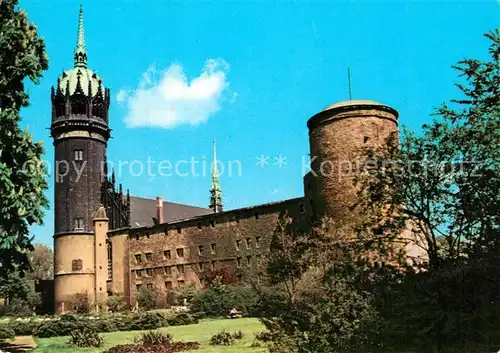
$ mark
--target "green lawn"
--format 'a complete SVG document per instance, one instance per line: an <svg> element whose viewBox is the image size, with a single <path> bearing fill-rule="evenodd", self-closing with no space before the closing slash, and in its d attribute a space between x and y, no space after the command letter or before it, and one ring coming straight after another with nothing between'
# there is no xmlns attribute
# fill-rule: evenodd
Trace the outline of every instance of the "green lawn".
<svg viewBox="0 0 500 353"><path fill-rule="evenodd" d="M197 341L201 344L200 349L192 352L205 353L261 353L265 352L265 348L249 348L254 339L254 334L263 331L264 327L257 319L251 318L243 318L239 319L207 320L194 325L177 326L167 327L159 330L171 333L175 341ZM104 348L96 349L84 349L72 348L67 346L68 337L42 338L36 339L37 347L33 352L38 353L48 353L101 352L107 348L120 344L133 343L134 338L140 331L128 331L124 332L103 333L104 343ZM209 345L210 337L223 329L233 332L240 330L245 334L244 338L238 341L233 345L228 347L214 346Z"/></svg>

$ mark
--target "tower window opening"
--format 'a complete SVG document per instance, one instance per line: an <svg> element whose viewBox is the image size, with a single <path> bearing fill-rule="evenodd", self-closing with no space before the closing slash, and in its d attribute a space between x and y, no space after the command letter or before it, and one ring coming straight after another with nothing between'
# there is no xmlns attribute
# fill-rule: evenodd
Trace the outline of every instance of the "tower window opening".
<svg viewBox="0 0 500 353"><path fill-rule="evenodd" d="M203 245L199 245L198 248L198 252L200 256L204 254L204 249Z"/></svg>
<svg viewBox="0 0 500 353"><path fill-rule="evenodd" d="M211 246L211 253L214 254L216 253L216 243L212 243Z"/></svg>
<svg viewBox="0 0 500 353"><path fill-rule="evenodd" d="M259 248L260 242L261 237L259 236L258 236L255 238L256 242L256 248Z"/></svg>
<svg viewBox="0 0 500 353"><path fill-rule="evenodd" d="M87 115L87 104L84 99L78 99L73 102L71 107L72 113L77 115L79 114L83 115Z"/></svg>
<svg viewBox="0 0 500 353"><path fill-rule="evenodd" d="M166 260L170 260L171 258L171 251L169 250L165 250L163 251L164 259Z"/></svg>
<svg viewBox="0 0 500 353"><path fill-rule="evenodd" d="M146 261L150 262L151 260L152 262L152 253L146 253L146 255L145 253Z"/></svg>
<svg viewBox="0 0 500 353"><path fill-rule="evenodd" d="M241 240L237 239L239 240L236 240L236 248L238 252L240 249L241 244Z"/></svg>
<svg viewBox="0 0 500 353"><path fill-rule="evenodd" d="M198 267L199 265L199 271L202 272L203 272L204 268L203 266L203 262L199 262Z"/></svg>
<svg viewBox="0 0 500 353"><path fill-rule="evenodd" d="M179 248L175 251L177 252L177 257L179 258L183 258L184 256L184 250L183 248Z"/></svg>
<svg viewBox="0 0 500 353"><path fill-rule="evenodd" d="M247 249L250 249L252 244L252 239L250 238L246 238L246 245Z"/></svg>
<svg viewBox="0 0 500 353"><path fill-rule="evenodd" d="M137 264L143 263L142 262L142 258L141 254L136 254L135 256L135 260Z"/></svg>
<svg viewBox="0 0 500 353"><path fill-rule="evenodd" d="M84 230L84 224L83 217L76 217L74 221L74 230L76 230L80 231Z"/></svg>
<svg viewBox="0 0 500 353"><path fill-rule="evenodd" d="M241 257L237 257L236 259L237 263L237 267L241 267Z"/></svg>
<svg viewBox="0 0 500 353"><path fill-rule="evenodd" d="M299 205L300 213L304 213L305 211L305 209L304 204L301 204Z"/></svg>
<svg viewBox="0 0 500 353"><path fill-rule="evenodd" d="M79 149L76 149L74 152L74 157L75 161L83 161L83 150Z"/></svg>
<svg viewBox="0 0 500 353"><path fill-rule="evenodd" d="M139 292L141 290L142 286L142 284L137 284L136 287L137 292Z"/></svg>
<svg viewBox="0 0 500 353"><path fill-rule="evenodd" d="M252 261L252 260L251 256L247 256L246 258L247 262L247 265L250 266Z"/></svg>
<svg viewBox="0 0 500 353"><path fill-rule="evenodd" d="M147 268L146 271L146 276L151 277L153 276L153 272L152 268Z"/></svg>
<svg viewBox="0 0 500 353"><path fill-rule="evenodd" d="M211 270L215 270L216 266L216 261L211 261Z"/></svg>
<svg viewBox="0 0 500 353"><path fill-rule="evenodd" d="M166 266L165 268L164 266L164 273L165 275L170 276L171 274L171 268L170 266Z"/></svg>
<svg viewBox="0 0 500 353"><path fill-rule="evenodd" d="M143 274L143 270L136 270L136 278L142 278Z"/></svg>
<svg viewBox="0 0 500 353"><path fill-rule="evenodd" d="M368 136L364 136L364 138L363 142L366 143L368 142L369 138Z"/></svg>
<svg viewBox="0 0 500 353"><path fill-rule="evenodd" d="M147 285L146 285L148 289L151 289L149 290L153 289L153 284L151 283L147 283Z"/></svg>
<svg viewBox="0 0 500 353"><path fill-rule="evenodd" d="M82 269L82 260L80 259L76 259L72 261L72 271L81 271Z"/></svg>
<svg viewBox="0 0 500 353"><path fill-rule="evenodd" d="M108 280L112 280L112 246L111 242L107 242L107 254L108 254L107 258L108 262L107 267L107 276Z"/></svg>

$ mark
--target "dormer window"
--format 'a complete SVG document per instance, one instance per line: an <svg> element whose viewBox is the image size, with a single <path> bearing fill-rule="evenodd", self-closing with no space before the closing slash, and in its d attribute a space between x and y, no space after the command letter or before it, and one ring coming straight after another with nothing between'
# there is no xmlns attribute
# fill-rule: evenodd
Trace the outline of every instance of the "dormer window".
<svg viewBox="0 0 500 353"><path fill-rule="evenodd" d="M83 161L83 150L78 149L74 151L74 157L75 161Z"/></svg>

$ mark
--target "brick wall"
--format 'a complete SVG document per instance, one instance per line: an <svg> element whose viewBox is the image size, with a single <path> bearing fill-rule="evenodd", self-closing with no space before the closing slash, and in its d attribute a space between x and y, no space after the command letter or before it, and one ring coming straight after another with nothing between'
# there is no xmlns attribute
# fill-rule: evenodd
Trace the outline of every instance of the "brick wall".
<svg viewBox="0 0 500 353"><path fill-rule="evenodd" d="M154 227L131 230L128 240L131 282L130 283L130 301L133 306L136 301L138 286L150 286L156 289L158 296L157 306L165 306L169 289L188 284L201 285L204 271L224 267L229 267L249 273L254 273L268 250L271 237L275 229L279 214L285 210L297 220L308 221L308 217L305 211L303 197L277 203L236 210L160 225Z"/></svg>

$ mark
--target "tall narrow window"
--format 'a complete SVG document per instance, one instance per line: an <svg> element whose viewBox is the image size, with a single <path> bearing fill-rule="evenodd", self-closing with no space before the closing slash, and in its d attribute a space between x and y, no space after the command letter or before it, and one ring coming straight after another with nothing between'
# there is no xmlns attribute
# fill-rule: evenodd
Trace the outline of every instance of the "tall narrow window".
<svg viewBox="0 0 500 353"><path fill-rule="evenodd" d="M141 254L136 254L135 257L136 263L138 264L142 263L142 258Z"/></svg>
<svg viewBox="0 0 500 353"><path fill-rule="evenodd" d="M198 248L198 252L200 256L203 255L204 251L203 245L199 245Z"/></svg>
<svg viewBox="0 0 500 353"><path fill-rule="evenodd" d="M153 269L151 268L147 268L146 271L146 276L151 277L153 276Z"/></svg>
<svg viewBox="0 0 500 353"><path fill-rule="evenodd" d="M252 243L252 239L250 238L246 238L246 245L248 249L251 248Z"/></svg>
<svg viewBox="0 0 500 353"><path fill-rule="evenodd" d="M151 260L152 262L152 253L147 253L145 254L146 258L146 261L150 262Z"/></svg>
<svg viewBox="0 0 500 353"><path fill-rule="evenodd" d="M216 243L212 243L211 246L211 253L214 254L216 253Z"/></svg>
<svg viewBox="0 0 500 353"><path fill-rule="evenodd" d="M171 258L171 251L169 250L164 250L163 255L164 253L164 259L166 260L170 260Z"/></svg>
<svg viewBox="0 0 500 353"><path fill-rule="evenodd" d="M241 240L236 240L236 248L238 252L240 250Z"/></svg>
<svg viewBox="0 0 500 353"><path fill-rule="evenodd" d="M260 238L261 240L260 236L257 236L255 240L256 240L256 248L259 248L260 244Z"/></svg>
<svg viewBox="0 0 500 353"><path fill-rule="evenodd" d="M74 151L74 157L75 161L83 161L83 150L78 149Z"/></svg>
<svg viewBox="0 0 500 353"><path fill-rule="evenodd" d="M84 226L83 217L78 217L74 219L74 230L84 230Z"/></svg>
<svg viewBox="0 0 500 353"><path fill-rule="evenodd" d="M108 241L107 244L107 258L108 262L107 271L107 277L108 281L112 280L112 245L110 241Z"/></svg>

